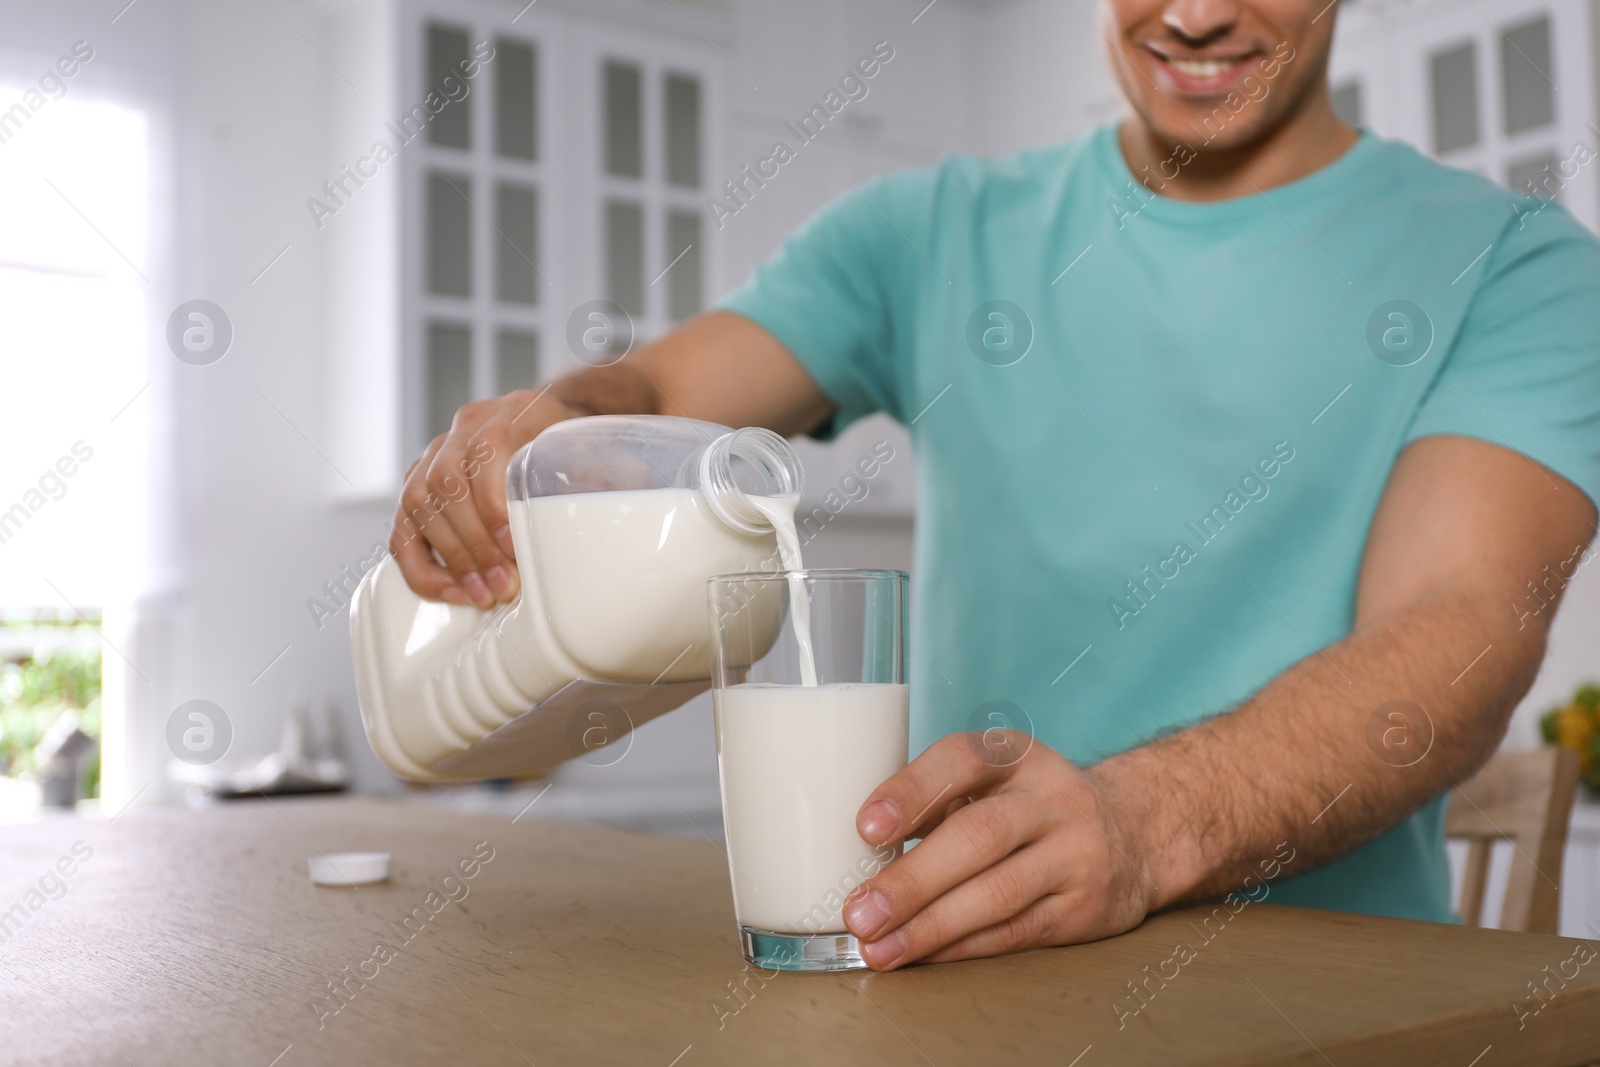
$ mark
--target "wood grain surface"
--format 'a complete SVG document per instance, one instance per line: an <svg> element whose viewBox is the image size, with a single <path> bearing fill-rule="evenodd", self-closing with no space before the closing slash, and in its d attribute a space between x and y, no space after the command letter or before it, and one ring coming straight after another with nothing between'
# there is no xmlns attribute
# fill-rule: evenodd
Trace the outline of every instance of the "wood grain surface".
<svg viewBox="0 0 1600 1067"><path fill-rule="evenodd" d="M389 1063L634 1065L641 1067L818 1064L934 1065L1038 1063L1083 1067L1111 1064L1576 1065L1600 1058L1600 962L1587 942L1247 903L1235 913L1204 908L1158 916L1131 933L1096 944L883 974L765 975L739 959L721 842L636 835L570 824L461 815L408 804L347 800L251 802L200 811L134 811L114 821L60 821L0 829L0 1063L303 1065ZM314 888L305 871L310 854L372 850L394 853L392 881L360 889Z"/></svg>

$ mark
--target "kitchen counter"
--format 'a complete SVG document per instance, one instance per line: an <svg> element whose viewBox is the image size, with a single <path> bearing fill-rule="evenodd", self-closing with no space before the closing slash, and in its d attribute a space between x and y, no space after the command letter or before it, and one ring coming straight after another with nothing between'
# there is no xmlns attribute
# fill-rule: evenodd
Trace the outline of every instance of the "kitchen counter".
<svg viewBox="0 0 1600 1067"><path fill-rule="evenodd" d="M1155 917L1133 932L1100 943L893 973L770 974L744 964L737 952L727 872L718 841L640 835L563 823L438 811L407 804L342 799L256 801L201 810L135 810L114 820L54 821L0 828L6 875L0 891L0 1004L7 1062L126 1064L200 1063L282 1067L320 1063L623 1064L662 1067L732 1064L1132 1064L1578 1065L1600 1059L1600 966L1586 942L1248 903L1236 911L1195 908ZM314 888L305 868L316 852L392 851L392 880L360 889Z"/></svg>

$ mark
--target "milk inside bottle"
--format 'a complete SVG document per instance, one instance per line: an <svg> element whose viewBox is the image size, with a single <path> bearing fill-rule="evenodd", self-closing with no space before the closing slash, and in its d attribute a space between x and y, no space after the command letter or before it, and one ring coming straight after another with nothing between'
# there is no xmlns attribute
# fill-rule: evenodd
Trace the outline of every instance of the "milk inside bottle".
<svg viewBox="0 0 1600 1067"><path fill-rule="evenodd" d="M425 600L408 589L393 558L386 558L364 578L351 603L352 642L363 722L374 749L390 770L414 780L459 780L536 774L590 749L590 725L598 714L612 737L680 705L709 686L711 642L704 590L712 575L778 570L780 563L774 520L793 538L793 512L803 482L797 456L780 436L758 428L738 430L696 420L649 416L596 416L556 423L515 454L506 473L508 513L522 590L518 602L489 610ZM771 644L779 620L774 616L771 632L752 636Z"/></svg>

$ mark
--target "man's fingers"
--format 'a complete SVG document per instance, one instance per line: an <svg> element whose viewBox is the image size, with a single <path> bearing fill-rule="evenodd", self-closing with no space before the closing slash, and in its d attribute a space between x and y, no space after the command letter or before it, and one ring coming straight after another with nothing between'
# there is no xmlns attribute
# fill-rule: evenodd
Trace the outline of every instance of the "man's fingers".
<svg viewBox="0 0 1600 1067"><path fill-rule="evenodd" d="M1008 951L1027 946L1045 932L1037 925L1042 914L1030 914L1033 905L1051 891L1052 871L1043 856L1043 846L1027 846L958 884L903 923L870 942L864 939L860 950L867 963L876 970L887 970L919 960L986 930L999 927L992 940L1008 942ZM923 851L929 845L923 844L905 858ZM903 863L904 859L889 866L887 873Z"/></svg>
<svg viewBox="0 0 1600 1067"><path fill-rule="evenodd" d="M972 798L964 796L947 802L935 804L921 822L907 831L906 840L925 838L946 821L954 813L973 802Z"/></svg>
<svg viewBox="0 0 1600 1067"><path fill-rule="evenodd" d="M969 879L1004 860L1019 847L1036 838L1045 825L1044 814L1037 806L1012 793L985 796L951 814L938 828L920 844L862 885L847 904L844 912L850 931L865 942L895 929ZM1016 904L1017 909L1031 901L1031 897Z"/></svg>
<svg viewBox="0 0 1600 1067"><path fill-rule="evenodd" d="M442 516L459 548L445 546L445 538L429 534L453 575L474 603L481 608L491 607L495 599L509 599L515 585L508 556L499 549L477 514L470 474L476 471L479 462L469 454L468 442L474 440L481 427L492 418L497 401L484 401L466 405L457 412L443 446L420 474L430 494L443 503ZM476 593L480 585L487 591L488 603ZM465 553L466 563L461 562L461 553Z"/></svg>
<svg viewBox="0 0 1600 1067"><path fill-rule="evenodd" d="M572 412L548 393L550 386L540 390L519 390L506 395L497 414L482 425L468 447L467 476L473 487L472 497L481 520L507 557L515 559L515 549L510 534L505 485L506 471L515 452L555 422L572 417Z"/></svg>
<svg viewBox="0 0 1600 1067"><path fill-rule="evenodd" d="M528 440L529 427L537 421L533 418L543 407L537 406L524 415L519 424L511 419L517 411L508 411L505 417L491 420L483 426L469 443L464 464L464 472L471 487L471 500L480 523L508 562L515 562L515 547L510 531L506 483L506 470L515 451ZM509 568L514 582L517 577L516 567Z"/></svg>
<svg viewBox="0 0 1600 1067"><path fill-rule="evenodd" d="M1060 930L1061 913L1067 898L1059 894L1048 894L1037 900L1019 913L968 934L921 958L923 962L938 963L992 957L1065 942Z"/></svg>
<svg viewBox="0 0 1600 1067"><path fill-rule="evenodd" d="M481 524L507 558L514 559L515 547L510 536L508 506L505 485L506 472L512 452L507 435L486 428L469 447L468 474L472 500Z"/></svg>
<svg viewBox="0 0 1600 1067"><path fill-rule="evenodd" d="M436 515L436 508L421 496L420 480L409 484L397 509L389 544L389 548L410 588L420 596L461 604L466 603L466 598L446 569L436 559L427 537L427 528Z"/></svg>
<svg viewBox="0 0 1600 1067"><path fill-rule="evenodd" d="M456 412L449 432L434 439L420 458L408 468L391 548L410 587L420 595L471 604L486 611L498 601L510 603L521 590L505 495L505 473L514 452L551 424L577 414L546 390L520 390L496 398L468 403Z"/></svg>
<svg viewBox="0 0 1600 1067"><path fill-rule="evenodd" d="M466 603L466 598L448 571L436 561L426 541L419 537L397 536L390 541L391 550L411 590L426 598L461 604Z"/></svg>
<svg viewBox="0 0 1600 1067"><path fill-rule="evenodd" d="M502 552L482 523L472 500L470 488L464 479L452 474L442 479L440 484L447 485L452 496L446 502L436 525L448 524L449 536L430 536L450 567L453 575L479 607L489 608L495 600L508 601L514 596L516 587L513 562ZM474 592L479 585L488 590L488 603L481 602ZM448 453L441 453L435 464L442 462Z"/></svg>
<svg viewBox="0 0 1600 1067"><path fill-rule="evenodd" d="M1012 768L983 760L981 746L974 742L975 734L954 734L941 739L877 788L864 803L858 814L857 831L869 845L879 846L904 839L913 830L925 825L938 804L986 790L995 783L1009 777Z"/></svg>
<svg viewBox="0 0 1600 1067"><path fill-rule="evenodd" d="M465 554L465 569L454 572L464 588L482 586L489 592L487 602L481 602L474 596L474 602L486 609L497 601L510 603L518 590L514 564L500 550L482 524L469 499L447 506L441 518L450 524L451 532Z"/></svg>
<svg viewBox="0 0 1600 1067"><path fill-rule="evenodd" d="M430 501L421 474L444 445L446 436L440 434L430 442L421 455L408 466L390 537L389 547L408 585L420 596L465 604L465 598L457 588L452 591L454 583L432 554L425 530L438 511Z"/></svg>
<svg viewBox="0 0 1600 1067"><path fill-rule="evenodd" d="M429 523L424 532L433 549L442 560L449 575L450 587L455 589L470 603L481 610L487 610L494 606L495 598L483 578L478 574L473 559L442 512Z"/></svg>

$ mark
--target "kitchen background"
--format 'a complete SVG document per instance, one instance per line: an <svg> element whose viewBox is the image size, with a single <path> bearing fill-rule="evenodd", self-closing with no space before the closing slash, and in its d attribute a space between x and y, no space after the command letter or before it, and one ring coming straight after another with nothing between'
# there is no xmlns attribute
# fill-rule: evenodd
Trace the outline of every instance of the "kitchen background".
<svg viewBox="0 0 1600 1067"><path fill-rule="evenodd" d="M344 752L360 792L405 790L371 755L359 726L346 627L348 590L386 534L404 467L461 402L555 376L578 364L566 337L587 301L614 300L648 339L734 286L815 208L877 174L930 163L943 153L1002 153L1074 134L1119 114L1090 0L636 0L453 2L442 0L0 1L0 366L0 761L0 818L40 818L33 745L67 705L98 744L85 763L101 811L183 801L168 734L174 709L195 699L214 705L230 761L273 752L292 708L307 710L314 745ZM1344 116L1451 163L1558 200L1592 228L1600 221L1600 0L1346 0L1331 78ZM538 812L666 832L721 836L709 704L703 699L558 773ZM899 428L878 417L828 446L805 444L810 508L825 506L808 563L909 568L916 467ZM1600 579L1586 566L1571 583L1544 670L1518 714L1507 746L1540 744L1538 715L1600 672ZM1600 920L1600 804L1580 801L1567 862L1564 933ZM432 791L426 801L517 812L541 785ZM495 55L431 109L427 91L483 41ZM841 482L856 459L887 439L896 456L870 483ZM869 54L880 69L847 95L839 80Z"/></svg>

